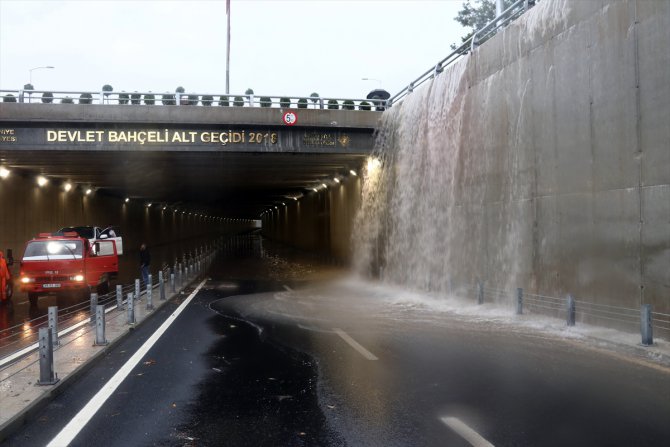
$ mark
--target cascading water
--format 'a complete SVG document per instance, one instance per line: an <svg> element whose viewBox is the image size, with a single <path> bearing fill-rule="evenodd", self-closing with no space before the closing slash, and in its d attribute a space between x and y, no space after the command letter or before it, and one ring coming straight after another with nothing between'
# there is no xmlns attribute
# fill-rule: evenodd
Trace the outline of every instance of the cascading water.
<svg viewBox="0 0 670 447"><path fill-rule="evenodd" d="M402 103L385 112L376 139L374 159L381 161L378 167L370 163L364 177L362 206L357 216L353 238L355 268L359 273L381 277L387 281L425 290L448 292L452 286L472 286L478 279L507 289L532 282L534 209L532 199L534 194L532 133L530 129L529 84L528 73L521 68L508 68L482 76L478 73L480 58L470 55L453 64L429 84L407 96ZM522 26L536 30L538 21L533 19Z"/></svg>

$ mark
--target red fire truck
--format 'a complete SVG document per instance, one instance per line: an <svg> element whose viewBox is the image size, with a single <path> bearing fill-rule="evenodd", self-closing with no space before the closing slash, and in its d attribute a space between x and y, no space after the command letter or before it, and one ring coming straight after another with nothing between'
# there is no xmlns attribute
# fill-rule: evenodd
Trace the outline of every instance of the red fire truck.
<svg viewBox="0 0 670 447"><path fill-rule="evenodd" d="M35 305L40 295L77 293L87 297L93 290L105 294L109 289L111 280L117 276L119 266L117 248L114 240L100 240L93 243L74 232L66 232L61 234L41 233L35 238L27 242L20 266L20 279L21 291L27 292L31 305Z"/></svg>

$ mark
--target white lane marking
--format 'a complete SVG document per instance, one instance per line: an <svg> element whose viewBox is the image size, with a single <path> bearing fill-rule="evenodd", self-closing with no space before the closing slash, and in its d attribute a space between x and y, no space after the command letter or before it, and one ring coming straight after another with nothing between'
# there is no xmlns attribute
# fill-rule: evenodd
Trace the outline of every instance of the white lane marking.
<svg viewBox="0 0 670 447"><path fill-rule="evenodd" d="M196 288L184 301L164 322L157 331L152 334L140 348L117 372L103 387L61 431L48 445L48 447L56 447L69 445L77 435L97 412L133 369L144 357L150 349L166 331L179 315L186 307L207 281L205 278Z"/></svg>
<svg viewBox="0 0 670 447"><path fill-rule="evenodd" d="M443 423L444 423L467 441L474 447L494 447L494 445L488 441L467 425L457 418L445 416L440 418Z"/></svg>
<svg viewBox="0 0 670 447"><path fill-rule="evenodd" d="M378 358L352 338L346 332L339 328L333 328L334 331L345 341L362 355L369 360L378 360Z"/></svg>
<svg viewBox="0 0 670 447"><path fill-rule="evenodd" d="M283 285L284 289L289 292L293 292L293 289L290 287L286 285Z"/></svg>

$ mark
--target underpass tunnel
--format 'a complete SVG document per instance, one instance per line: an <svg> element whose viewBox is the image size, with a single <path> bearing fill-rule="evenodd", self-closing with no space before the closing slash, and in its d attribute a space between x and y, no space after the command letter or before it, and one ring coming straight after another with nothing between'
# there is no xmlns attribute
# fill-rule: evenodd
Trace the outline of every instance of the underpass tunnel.
<svg viewBox="0 0 670 447"><path fill-rule="evenodd" d="M0 204L0 248L11 254L15 262L11 269L16 283L25 243L40 233L54 232L63 227L79 226L116 227L121 231L124 253L119 258L119 281L130 282L138 276L139 248L143 242L151 249L153 270L172 264L217 239L256 230L266 238L298 250L321 262L347 266L351 261L351 237L356 211L360 205L363 169L374 144L374 130L382 113L313 109L287 112L276 108L210 108L103 105L83 105L0 103L0 129L8 136L0 145ZM284 125L281 113L297 113L299 125Z"/></svg>

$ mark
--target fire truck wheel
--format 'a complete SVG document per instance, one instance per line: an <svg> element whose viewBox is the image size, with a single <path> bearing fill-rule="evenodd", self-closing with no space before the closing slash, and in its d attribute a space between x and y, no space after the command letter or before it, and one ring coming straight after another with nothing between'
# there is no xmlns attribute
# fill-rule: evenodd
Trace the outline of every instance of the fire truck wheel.
<svg viewBox="0 0 670 447"><path fill-rule="evenodd" d="M107 280L101 283L97 286L97 293L101 295L104 294L108 293L110 289L110 282L107 278Z"/></svg>
<svg viewBox="0 0 670 447"><path fill-rule="evenodd" d="M28 297L30 305L31 306L36 306L37 304L38 298L38 294L36 293L28 293Z"/></svg>

